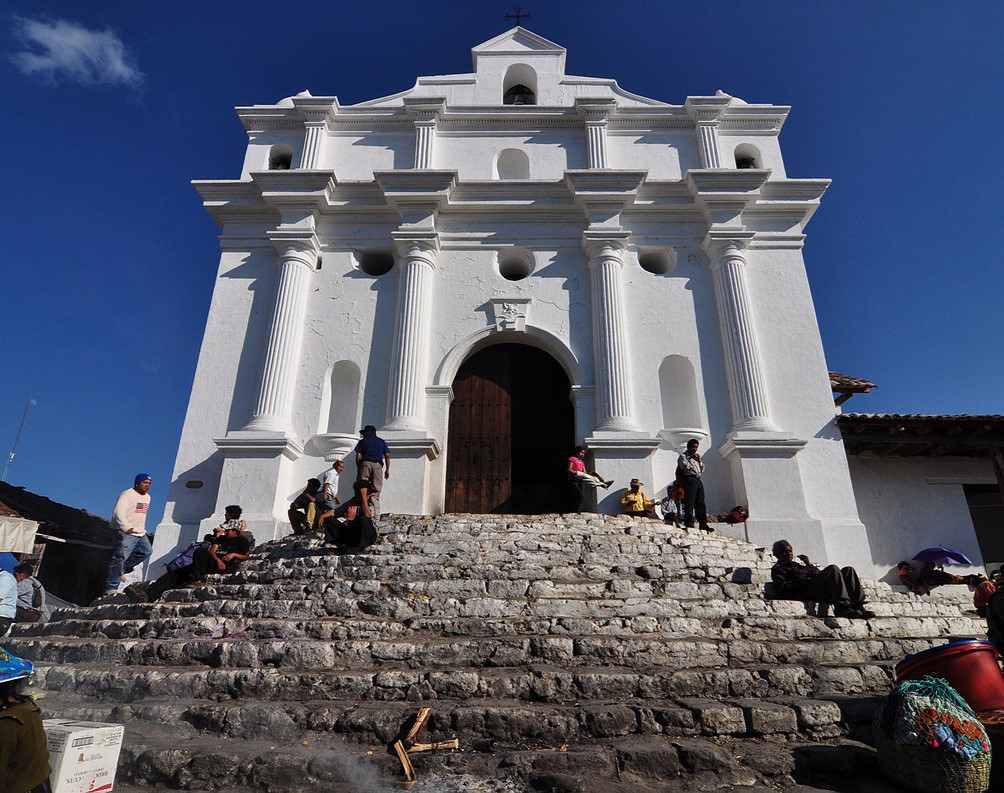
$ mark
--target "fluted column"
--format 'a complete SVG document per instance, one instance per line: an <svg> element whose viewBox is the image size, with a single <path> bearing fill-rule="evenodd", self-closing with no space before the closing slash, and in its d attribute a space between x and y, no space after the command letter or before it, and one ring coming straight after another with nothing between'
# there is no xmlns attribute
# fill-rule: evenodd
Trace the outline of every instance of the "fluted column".
<svg viewBox="0 0 1004 793"><path fill-rule="evenodd" d="M718 120L713 120L701 120L697 122L697 128L699 139L699 150L703 168L722 168L718 134Z"/></svg>
<svg viewBox="0 0 1004 793"><path fill-rule="evenodd" d="M312 237L295 239L272 239L280 258L279 280L265 355L265 362L253 416L245 430L284 432L291 430L291 411L300 360L310 281L319 250L316 240Z"/></svg>
<svg viewBox="0 0 1004 793"><path fill-rule="evenodd" d="M589 169L604 169L608 167L607 152L607 120L605 115L598 117L591 117L586 120L588 163Z"/></svg>
<svg viewBox="0 0 1004 793"><path fill-rule="evenodd" d="M622 285L623 256L626 246L626 234L599 238L590 237L588 231L584 241L591 281L595 375L597 387L597 431L630 431L635 429L633 397L627 334L626 303Z"/></svg>
<svg viewBox="0 0 1004 793"><path fill-rule="evenodd" d="M433 144L435 136L436 122L436 115L423 115L415 119L415 153L414 160L416 169L432 169L433 155Z"/></svg>
<svg viewBox="0 0 1004 793"><path fill-rule="evenodd" d="M733 422L732 430L774 431L763 374L762 357L755 327L746 275L746 262L742 240L727 239L711 241L708 246L719 323L726 366L726 372Z"/></svg>
<svg viewBox="0 0 1004 793"><path fill-rule="evenodd" d="M300 164L300 169L315 169L319 166L323 140L327 126L323 120L319 122L308 122L306 126L305 139Z"/></svg>
<svg viewBox="0 0 1004 793"><path fill-rule="evenodd" d="M387 419L384 430L425 430L425 389L427 385L429 348L434 297L433 293L436 258L439 248L437 235L433 232L416 237L414 232L395 232L395 236L399 257L399 273L396 322L390 372Z"/></svg>

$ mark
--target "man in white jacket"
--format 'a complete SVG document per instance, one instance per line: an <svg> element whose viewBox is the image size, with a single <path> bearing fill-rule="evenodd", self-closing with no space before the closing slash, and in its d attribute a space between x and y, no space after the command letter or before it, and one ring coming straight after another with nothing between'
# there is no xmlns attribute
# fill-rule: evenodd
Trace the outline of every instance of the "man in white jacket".
<svg viewBox="0 0 1004 793"><path fill-rule="evenodd" d="M145 524L151 498L148 491L151 485L151 476L145 472L136 475L133 487L124 491L119 495L112 516L111 525L120 531L120 542L113 552L105 587L105 594L115 594L121 585L123 573L137 567L149 558L152 552L152 546L147 536Z"/></svg>
<svg viewBox="0 0 1004 793"><path fill-rule="evenodd" d="M0 636L5 636L15 620L17 600L17 583L15 577L10 573L4 570L0 570Z"/></svg>

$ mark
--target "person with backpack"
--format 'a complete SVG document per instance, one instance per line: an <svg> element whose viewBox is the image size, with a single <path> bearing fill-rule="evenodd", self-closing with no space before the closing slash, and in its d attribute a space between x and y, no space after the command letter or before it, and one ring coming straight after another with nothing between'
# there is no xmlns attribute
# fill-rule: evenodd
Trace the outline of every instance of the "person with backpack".
<svg viewBox="0 0 1004 793"><path fill-rule="evenodd" d="M235 570L244 561L248 559L252 544L247 535L242 534L237 524L226 525L224 536L216 539L207 549L204 543L197 544L191 552L191 563L170 569L174 562L168 564L169 569L160 577L144 587L138 584L127 587L124 592L133 602L152 602L158 600L165 591L196 581L200 581L208 574L218 574ZM188 550L181 555L182 560Z"/></svg>
<svg viewBox="0 0 1004 793"><path fill-rule="evenodd" d="M44 587L34 576L34 567L29 563L25 562L17 566L14 570L18 594L15 618L15 622L31 622L44 623L50 618L50 610L46 602L46 593Z"/></svg>

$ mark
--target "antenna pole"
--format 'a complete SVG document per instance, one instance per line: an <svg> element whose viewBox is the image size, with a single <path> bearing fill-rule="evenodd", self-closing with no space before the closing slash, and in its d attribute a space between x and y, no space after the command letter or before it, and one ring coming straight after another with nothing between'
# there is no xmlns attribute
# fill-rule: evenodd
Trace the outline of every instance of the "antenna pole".
<svg viewBox="0 0 1004 793"><path fill-rule="evenodd" d="M14 458L20 437L25 423L28 410L30 406L37 404L35 399L27 399L25 404L14 440L13 444L8 456L6 464L4 468L3 474L0 478L0 482L6 482L9 468Z"/></svg>

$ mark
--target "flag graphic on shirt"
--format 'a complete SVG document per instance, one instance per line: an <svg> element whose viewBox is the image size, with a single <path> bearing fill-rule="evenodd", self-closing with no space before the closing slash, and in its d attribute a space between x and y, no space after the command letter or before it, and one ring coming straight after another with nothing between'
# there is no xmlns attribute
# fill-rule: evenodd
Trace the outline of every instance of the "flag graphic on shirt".
<svg viewBox="0 0 1004 793"><path fill-rule="evenodd" d="M149 506L149 502L137 502L135 510L136 514L147 514Z"/></svg>

